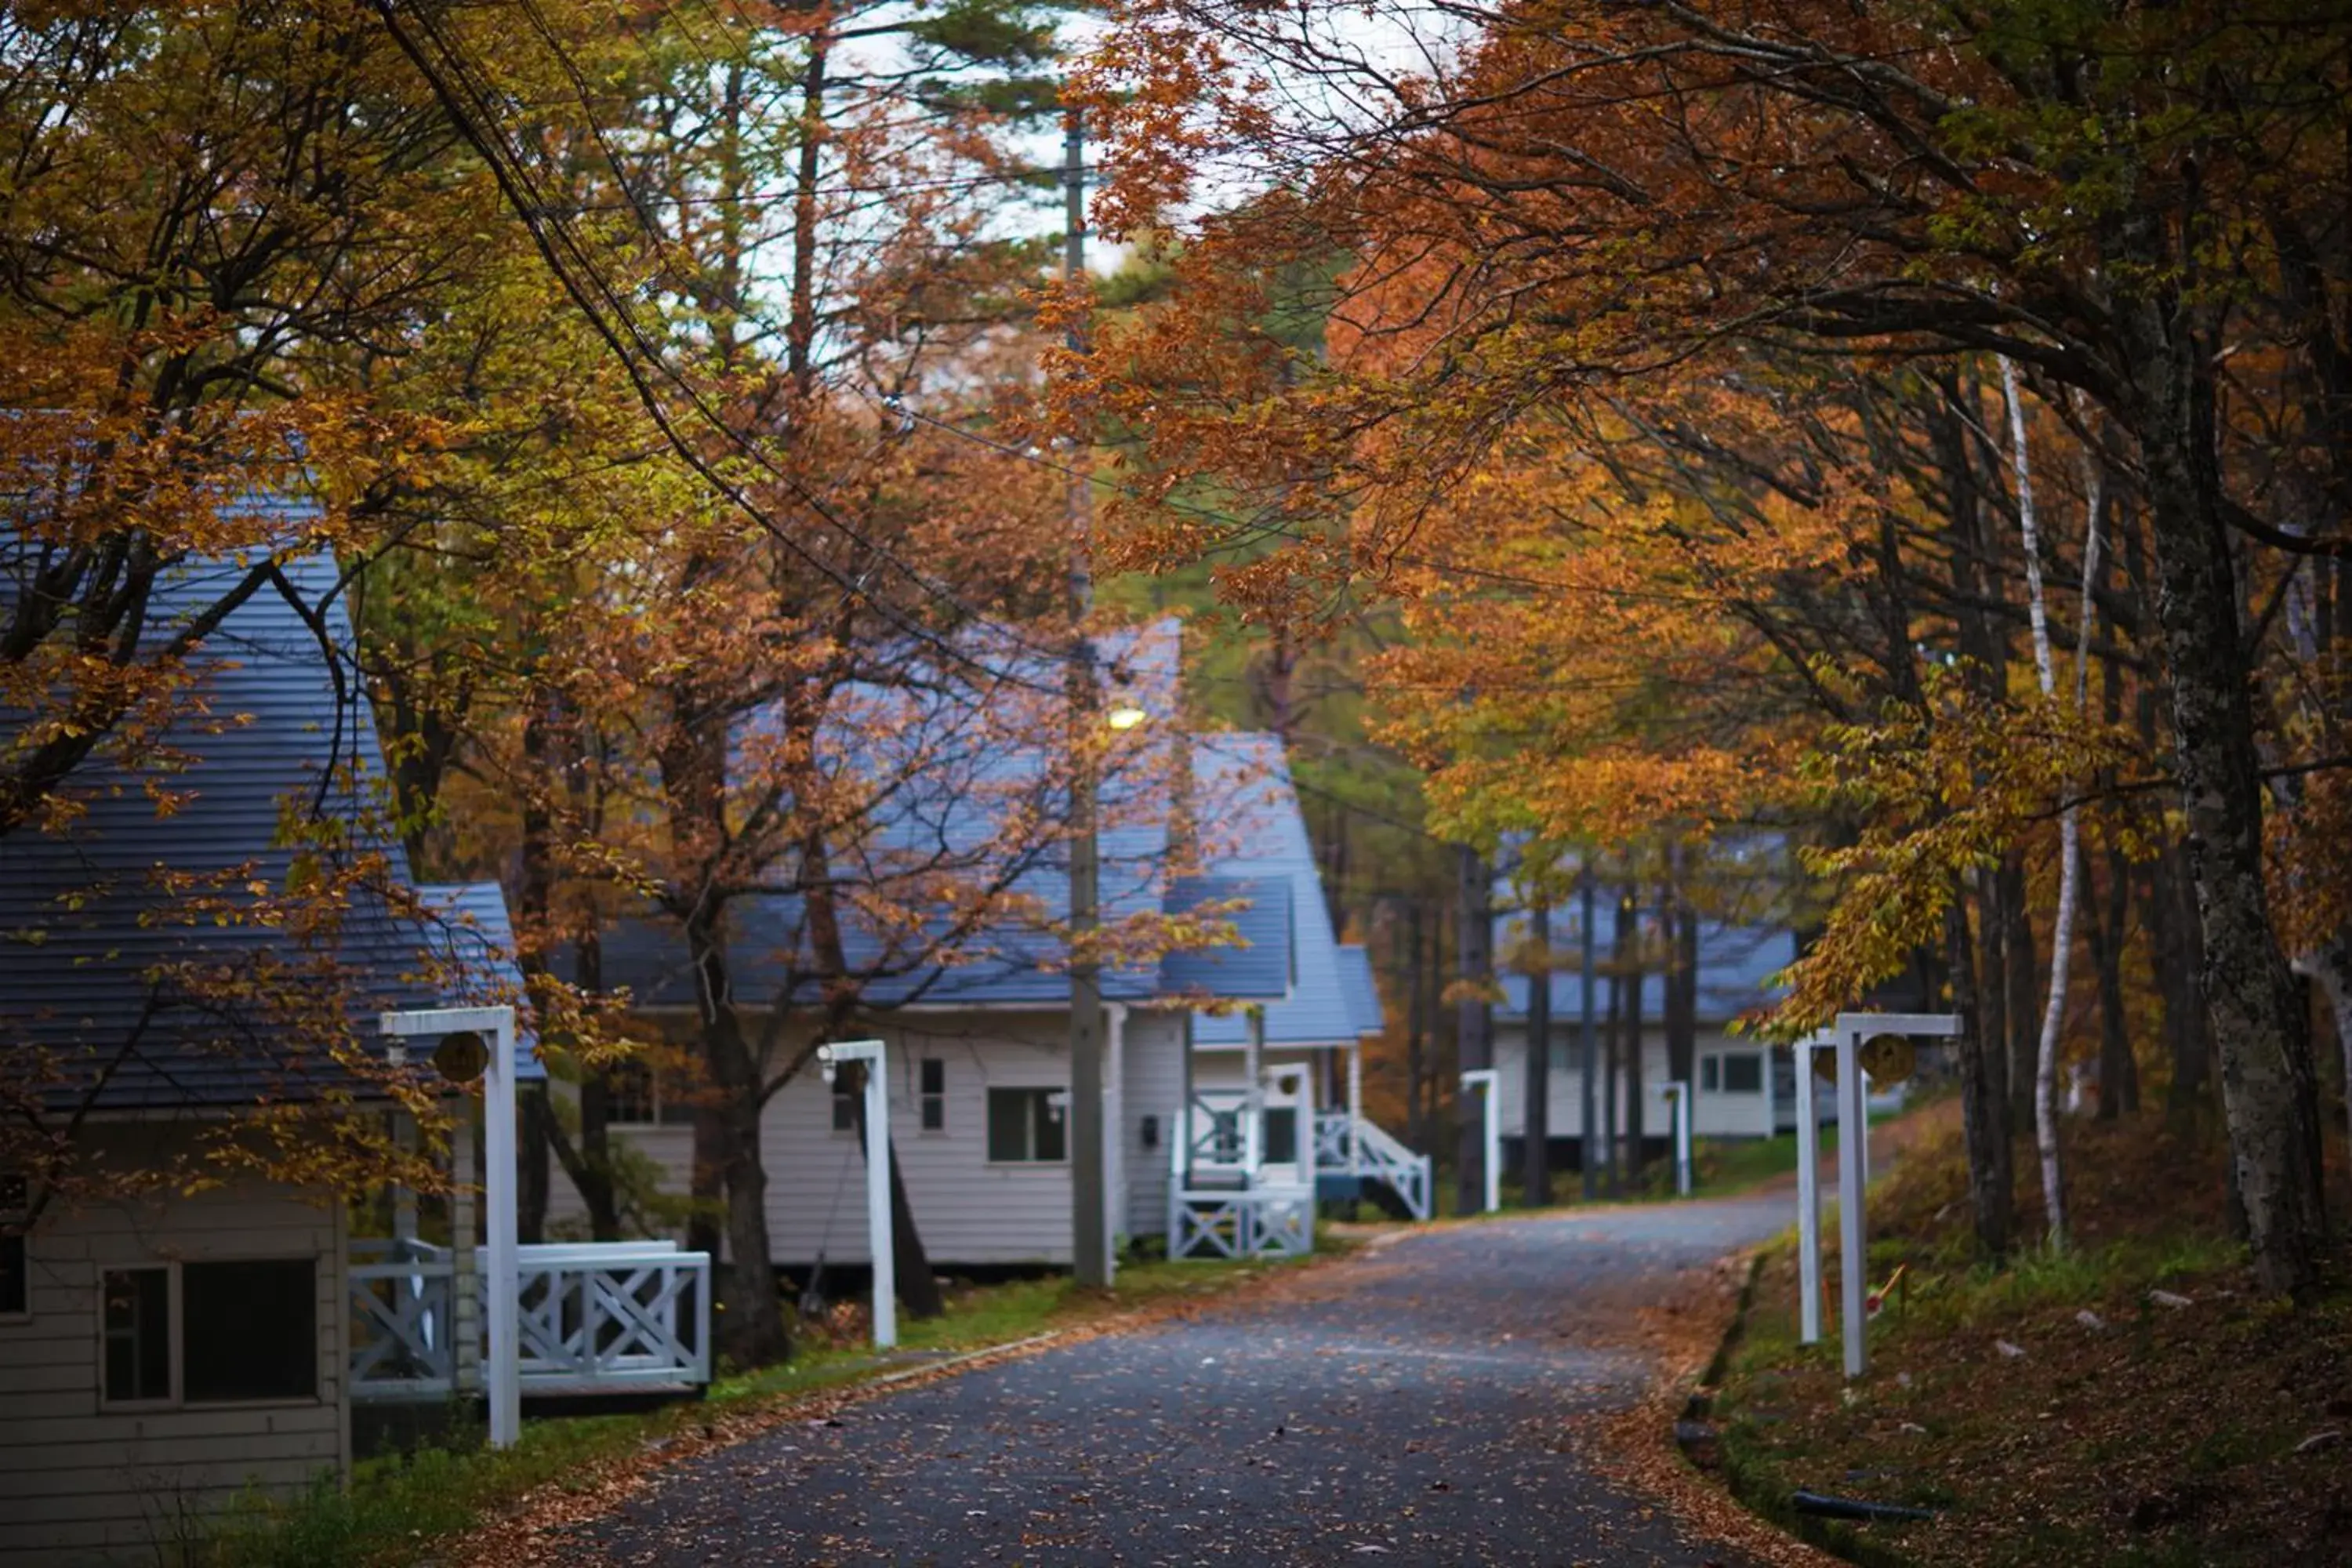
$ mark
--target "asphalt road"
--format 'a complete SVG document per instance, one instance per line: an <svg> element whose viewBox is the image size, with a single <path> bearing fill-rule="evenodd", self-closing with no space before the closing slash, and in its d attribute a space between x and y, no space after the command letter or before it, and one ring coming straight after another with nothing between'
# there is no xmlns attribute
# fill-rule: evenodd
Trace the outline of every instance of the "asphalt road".
<svg viewBox="0 0 2352 1568"><path fill-rule="evenodd" d="M1433 1230L1247 1300L1141 1331L1091 1340L853 1405L833 1424L797 1425L680 1465L572 1542L566 1557L620 1564L1066 1564L1318 1563L1740 1564L1731 1550L1681 1540L1664 1513L1612 1487L1570 1449L1571 1418L1622 1407L1641 1391L1645 1368L1626 1340L1631 1316L1677 1270L1706 1263L1786 1225L1789 1203L1780 1196L1616 1210Z"/></svg>

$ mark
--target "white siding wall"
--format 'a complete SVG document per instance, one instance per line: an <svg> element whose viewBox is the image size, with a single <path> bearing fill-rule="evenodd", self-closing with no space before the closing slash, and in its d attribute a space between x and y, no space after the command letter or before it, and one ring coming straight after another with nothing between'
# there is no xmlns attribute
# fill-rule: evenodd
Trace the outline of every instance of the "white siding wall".
<svg viewBox="0 0 2352 1568"><path fill-rule="evenodd" d="M1127 1193L1126 1230L1132 1237L1164 1234L1173 1117L1183 1095L1184 1016L1180 1012L1131 1012L1127 1024L1125 1073L1121 1108ZM1142 1142L1142 1124L1147 1116L1155 1121L1159 1146L1147 1149Z"/></svg>
<svg viewBox="0 0 2352 1568"><path fill-rule="evenodd" d="M1772 1133L1772 1107L1767 1093L1710 1092L1694 1084L1693 1124L1696 1136L1765 1137ZM1578 1030L1573 1019L1563 1026L1554 1023L1554 1050L1568 1049L1568 1066L1556 1063L1549 1080L1549 1132L1554 1138L1581 1136L1582 1076L1578 1067ZM1526 1038L1524 1025L1499 1022L1495 1034L1502 1134L1517 1138L1524 1129ZM1667 1057L1663 1031L1645 1031L1643 1040L1644 1133L1652 1138L1669 1136L1671 1122L1663 1087L1667 1079ZM1701 1029L1695 1039L1696 1057L1763 1053L1767 1047L1755 1039ZM1620 1127L1627 1125L1625 1085L1620 1080ZM1764 1083L1771 1083L1768 1062Z"/></svg>
<svg viewBox="0 0 2352 1568"><path fill-rule="evenodd" d="M888 1046L892 1131L909 1199L930 1258L939 1266L1032 1263L1066 1264L1071 1260L1069 1168L1066 1163L992 1164L987 1158L987 1092L991 1087L1068 1089L1066 1014L955 1012L897 1015L871 1030ZM778 1264L806 1265L822 1253L830 1264L867 1262L863 1156L855 1131L833 1130L830 1090L814 1067L780 1090L765 1110L761 1130L772 1245ZM1155 1234L1164 1226L1166 1117L1180 1095L1181 1019L1172 1014L1130 1012L1126 1027L1123 1094L1115 1107L1129 1190L1124 1212L1129 1234ZM614 1128L614 1134L661 1165L666 1191L686 1192L691 1165L691 1129L680 1126ZM945 1063L946 1127L934 1132L920 1129L918 1062L928 1056ZM550 1224L577 1226L585 1212L560 1167L551 1175ZM1140 1117L1148 1112L1160 1117L1163 1147L1147 1151L1141 1144Z"/></svg>
<svg viewBox="0 0 2352 1568"><path fill-rule="evenodd" d="M340 1211L304 1203L292 1190L240 1179L190 1197L168 1196L100 1206L46 1222L30 1245L30 1319L0 1321L0 1565L116 1560L154 1563L161 1546L181 1537L184 1518L215 1509L253 1487L291 1492L344 1464L349 1427L341 1398L345 1368L343 1231ZM161 1262L296 1258L318 1260L319 1398L301 1402L104 1413L100 1405L100 1272ZM115 1160L156 1159L165 1132L110 1130L103 1141Z"/></svg>

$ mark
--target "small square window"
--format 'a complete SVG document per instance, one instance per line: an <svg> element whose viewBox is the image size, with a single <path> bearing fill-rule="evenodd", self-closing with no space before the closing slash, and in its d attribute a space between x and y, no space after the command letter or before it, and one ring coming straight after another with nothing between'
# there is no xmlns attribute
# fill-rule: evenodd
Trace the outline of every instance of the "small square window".
<svg viewBox="0 0 2352 1568"><path fill-rule="evenodd" d="M1749 1052L1727 1055L1723 1058L1723 1093L1759 1094L1763 1085L1761 1059L1757 1053Z"/></svg>
<svg viewBox="0 0 2352 1568"><path fill-rule="evenodd" d="M28 1186L23 1177L0 1177L0 1318L26 1316L30 1311L28 1240L26 1229L29 1215Z"/></svg>
<svg viewBox="0 0 2352 1568"><path fill-rule="evenodd" d="M1059 1163L1066 1159L1066 1090L1055 1089L992 1089L988 1092L988 1159L992 1163Z"/></svg>
<svg viewBox="0 0 2352 1568"><path fill-rule="evenodd" d="M608 1122L617 1125L690 1125L695 1120L697 1100L691 1075L671 1059L635 1058L616 1062L604 1071L608 1092Z"/></svg>
<svg viewBox="0 0 2352 1568"><path fill-rule="evenodd" d="M316 1397L318 1361L316 1261L306 1258L184 1264L181 1278L184 1398L189 1404Z"/></svg>
<svg viewBox="0 0 2352 1568"><path fill-rule="evenodd" d="M653 1071L646 1061L626 1059L613 1063L604 1072L608 1096L608 1122L625 1126L655 1123L659 1110Z"/></svg>
<svg viewBox="0 0 2352 1568"><path fill-rule="evenodd" d="M110 1404L163 1401L171 1399L170 1270L161 1267L107 1271L102 1276L102 1326L104 1341L104 1399Z"/></svg>
<svg viewBox="0 0 2352 1568"><path fill-rule="evenodd" d="M27 1237L19 1232L0 1231L0 1318L26 1316L29 1313L29 1265ZM9 1223L0 1219L0 1226Z"/></svg>
<svg viewBox="0 0 2352 1568"><path fill-rule="evenodd" d="M946 1118L946 1063L942 1058L927 1058L920 1060L919 1066L919 1121L920 1129L927 1131L944 1131Z"/></svg>
<svg viewBox="0 0 2352 1568"><path fill-rule="evenodd" d="M1700 1065L1700 1089L1704 1091L1717 1091L1720 1088L1720 1058L1710 1055L1702 1058Z"/></svg>

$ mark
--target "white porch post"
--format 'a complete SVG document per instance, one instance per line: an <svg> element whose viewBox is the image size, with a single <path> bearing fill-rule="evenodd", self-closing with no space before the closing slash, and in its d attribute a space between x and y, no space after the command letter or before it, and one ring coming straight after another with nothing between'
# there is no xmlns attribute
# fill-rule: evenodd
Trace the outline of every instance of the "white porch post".
<svg viewBox="0 0 2352 1568"><path fill-rule="evenodd" d="M1348 1058L1348 1101L1349 1121L1346 1145L1349 1174L1360 1177L1361 1166L1359 1129L1362 1119L1362 1079L1361 1040L1350 1041Z"/></svg>
<svg viewBox="0 0 2352 1568"><path fill-rule="evenodd" d="M477 1327L487 1311L488 1342L486 1392L491 1447L509 1447L520 1439L520 1325L514 1061L514 1009L510 1006L433 1009L382 1015L378 1024L383 1035L396 1039L436 1035L445 1047L462 1044L455 1037L467 1036L485 1055L477 1069L467 1050L435 1051L436 1066L457 1081L468 1081L478 1069L484 1079L486 1240L486 1270L477 1269L471 1209L472 1136L469 1114L461 1118L454 1149L459 1202L452 1203L455 1344L459 1372L477 1353Z"/></svg>
<svg viewBox="0 0 2352 1568"><path fill-rule="evenodd" d="M499 1447L509 1447L520 1438L520 1307L517 1142L513 1009L505 1006L491 1033L491 1050L486 1072L485 1135L488 1279L488 1314L489 1364L488 1389L491 1444Z"/></svg>
<svg viewBox="0 0 2352 1568"><path fill-rule="evenodd" d="M1861 1377L1866 1369L1867 1357L1864 1319L1867 1273L1864 1156L1867 1130L1859 1060L1860 1033L1841 1019L1835 1040L1838 1103L1841 1225L1841 1307L1844 1372L1849 1380Z"/></svg>
<svg viewBox="0 0 2352 1568"><path fill-rule="evenodd" d="M866 1175L868 1237L873 1285L872 1316L874 1344L880 1349L897 1345L894 1241L889 1188L890 1136L886 1050L880 1039L821 1045L817 1055L824 1079L830 1085L841 1062L860 1062L865 1068Z"/></svg>
<svg viewBox="0 0 2352 1568"><path fill-rule="evenodd" d="M1128 1173L1125 1154L1127 1132L1124 1101L1126 1051L1125 1032L1130 1011L1126 1004L1109 1003L1106 1005L1106 1079L1104 1116L1107 1200L1105 1205L1105 1268L1108 1279L1116 1282L1119 1238L1128 1231Z"/></svg>
<svg viewBox="0 0 2352 1568"><path fill-rule="evenodd" d="M1820 1034L1792 1043L1797 1085L1796 1110L1797 1118L1801 1302L1801 1343L1817 1343L1821 1337L1822 1248L1818 1157L1818 1108L1813 1081L1812 1051L1825 1040Z"/></svg>
<svg viewBox="0 0 2352 1568"><path fill-rule="evenodd" d="M1481 1104L1484 1163L1483 1212L1495 1213L1500 1208L1500 1149L1499 1111L1497 1104L1498 1075L1495 1068L1475 1068L1461 1073L1461 1088L1465 1094L1477 1093Z"/></svg>
<svg viewBox="0 0 2352 1568"><path fill-rule="evenodd" d="M1840 1014L1834 1029L1834 1048L1837 1052L1841 1207L1844 1373L1849 1380L1861 1377L1868 1366L1864 1307L1867 1280L1865 1208L1868 1173L1868 1127L1865 1083L1858 1056L1864 1040L1879 1036L1952 1037L1959 1027L1957 1015L1878 1014Z"/></svg>
<svg viewBox="0 0 2352 1568"><path fill-rule="evenodd" d="M1678 1195L1687 1197L1692 1192L1692 1119L1691 1087L1687 1082L1675 1081L1666 1085L1672 1100L1674 1145L1677 1192ZM1769 1059L1768 1055L1767 1068L1769 1077Z"/></svg>
<svg viewBox="0 0 2352 1568"><path fill-rule="evenodd" d="M1256 1186L1263 1145L1264 1089L1262 1079L1265 1031L1265 1008L1255 1004L1249 1007L1244 1065L1244 1098L1243 1110L1244 1161L1249 1186Z"/></svg>

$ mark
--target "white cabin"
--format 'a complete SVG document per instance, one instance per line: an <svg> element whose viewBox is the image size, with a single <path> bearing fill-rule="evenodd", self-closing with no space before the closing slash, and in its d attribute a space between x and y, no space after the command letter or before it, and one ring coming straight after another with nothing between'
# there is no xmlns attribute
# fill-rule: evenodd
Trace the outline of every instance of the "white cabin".
<svg viewBox="0 0 2352 1568"><path fill-rule="evenodd" d="M1318 1194L1340 1196L1330 1178L1382 1180L1418 1161L1418 1194L1406 1207L1426 1218L1427 1164L1360 1120L1360 1096L1335 1094L1329 1060L1380 1027L1369 967L1337 944L1281 750L1268 736L1197 736L1193 767L1235 842L1207 875L1166 889L1171 910L1209 900L1227 906L1242 943L1166 955L1156 973L1107 974L1106 1101L1113 1241L1171 1234L1186 1202L1187 1149L1222 1116L1229 1131L1250 1120L1253 1149L1283 1156L1253 1163L1235 1141L1221 1162L1210 1147L1198 1162L1222 1208L1265 1208L1270 1188L1295 1222L1248 1251L1304 1250ZM944 969L928 989L851 1020L839 1034L884 1042L893 1146L928 1258L941 1268L1067 1264L1072 1260L1066 982L1048 967L1011 963ZM762 1110L761 1131L772 1258L783 1268L867 1263L865 1174L846 1079L831 1087L808 1065L787 1077ZM688 1041L694 1024L675 935L645 920L607 937L604 974L640 999L638 1018L673 1041ZM663 1193L686 1194L692 1168L692 1082L667 1088L637 1073L608 1130L614 1140L651 1163ZM762 935L730 940L730 968L740 993L753 995L779 970L773 933L792 930L793 913L780 897L744 921ZM584 1229L586 1208L560 1170L551 1174L551 1227ZM772 1047L771 1071L805 1055L811 1041L784 1029ZM1253 1089L1247 1072L1250 1016L1258 1021L1263 1073ZM747 1018L764 1037L770 1015L750 1008Z"/></svg>
<svg viewBox="0 0 2352 1568"><path fill-rule="evenodd" d="M0 1070L30 1092L10 1107L37 1134L8 1147L24 1163L0 1170L0 1565L181 1562L224 1505L249 1493L289 1497L344 1471L362 1447L354 1418L367 1400L446 1403L480 1384L482 1313L473 1248L393 1257L402 1239L364 1240L338 1193L259 1178L235 1142L255 1107L325 1106L328 1115L389 1116L384 1087L321 1039L369 1053L380 1011L511 1002L516 986L503 901L495 885L418 889L425 906L355 896L342 910L331 955L270 921L194 917L170 889L289 885L295 849L279 832L282 809L338 816L405 881L401 847L367 837L383 763L367 711L330 672L314 616L347 645L336 563L317 555L283 563L281 582L242 601L223 623L222 658L199 651L191 668L212 711L241 715L234 726L193 718L173 727L172 811L149 795L153 757L101 750L71 781L84 808L65 826L0 837ZM663 1285L708 1266L672 1252L622 1277L576 1255L528 1257L521 1279L524 1384L603 1387L652 1366L646 1342L663 1321L702 1326ZM189 560L157 581L147 608L153 627L211 605L246 565ZM590 1295L638 1307L617 1329L578 1308ZM540 1071L526 1040L508 1069ZM303 964L331 956L334 980Z"/></svg>

